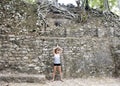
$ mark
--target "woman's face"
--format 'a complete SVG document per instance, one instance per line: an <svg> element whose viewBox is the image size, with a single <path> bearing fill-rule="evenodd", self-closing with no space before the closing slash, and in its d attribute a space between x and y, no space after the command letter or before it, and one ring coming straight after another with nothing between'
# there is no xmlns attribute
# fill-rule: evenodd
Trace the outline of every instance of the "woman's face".
<svg viewBox="0 0 120 86"><path fill-rule="evenodd" d="M58 48L56 52L58 55L60 52L60 50Z"/></svg>

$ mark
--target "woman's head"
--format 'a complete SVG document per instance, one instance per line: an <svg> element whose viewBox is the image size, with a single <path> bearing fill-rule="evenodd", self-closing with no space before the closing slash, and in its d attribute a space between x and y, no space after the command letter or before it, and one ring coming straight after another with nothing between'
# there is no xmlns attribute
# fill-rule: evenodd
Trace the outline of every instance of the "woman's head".
<svg viewBox="0 0 120 86"><path fill-rule="evenodd" d="M56 54L60 53L61 49L60 48L56 48L55 50L55 54Z"/></svg>

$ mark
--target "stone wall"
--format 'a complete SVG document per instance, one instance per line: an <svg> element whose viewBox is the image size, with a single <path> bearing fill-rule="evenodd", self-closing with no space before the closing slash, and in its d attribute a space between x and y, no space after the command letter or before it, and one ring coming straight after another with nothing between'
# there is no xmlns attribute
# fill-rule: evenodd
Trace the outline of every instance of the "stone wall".
<svg viewBox="0 0 120 86"><path fill-rule="evenodd" d="M33 5L27 4L18 0L14 2L14 0L6 1L2 2L1 1L0 8L1 13L0 16L1 19L0 24L0 72L3 73L18 73L39 74L45 74L49 79L51 75L53 70L53 58L52 50L57 44L63 48L63 51L61 59L62 63L62 67L63 73L65 78L72 77L85 77L92 76L96 77L107 76L116 76L120 75L120 64L119 66L120 58L119 52L120 48L120 38L119 40L120 34L119 27L114 23L104 21L104 17L99 18L95 17L90 19L84 24L77 24L74 22L68 19L54 19L50 17L46 19L48 26L44 31L44 26L37 26L38 20L41 25L42 25L42 23L37 14L37 5ZM55 26L56 21L60 22L61 26Z"/></svg>
<svg viewBox="0 0 120 86"><path fill-rule="evenodd" d="M43 74L49 75L52 73L53 63L53 58L52 49L58 44L62 47L64 51L63 52L61 60L62 60L62 65L63 69L64 77L75 77L94 76L113 76L113 74L115 71L115 63L111 54L110 47L110 40L109 40L106 38L98 38L84 37L78 38L68 37L64 38L60 37L37 37L30 35L19 35L19 36L12 34L8 34L10 35L1 35L0 50L1 48L0 57L0 68L1 72L6 73L4 72L15 73L22 73L39 74Z"/></svg>

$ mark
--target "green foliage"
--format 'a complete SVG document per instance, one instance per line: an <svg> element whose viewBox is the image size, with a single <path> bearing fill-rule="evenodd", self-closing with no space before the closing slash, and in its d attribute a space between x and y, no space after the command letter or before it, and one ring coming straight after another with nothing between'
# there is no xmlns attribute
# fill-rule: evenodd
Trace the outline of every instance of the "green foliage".
<svg viewBox="0 0 120 86"><path fill-rule="evenodd" d="M111 10L114 6L117 6L117 0L109 0L109 5Z"/></svg>
<svg viewBox="0 0 120 86"><path fill-rule="evenodd" d="M89 0L90 4L90 7L95 8L102 10L104 10L104 0ZM112 8L117 6L117 0L108 0L110 8L110 9L114 9Z"/></svg>
<svg viewBox="0 0 120 86"><path fill-rule="evenodd" d="M104 5L103 7L103 0L90 0L90 6L93 8L98 8L103 9Z"/></svg>

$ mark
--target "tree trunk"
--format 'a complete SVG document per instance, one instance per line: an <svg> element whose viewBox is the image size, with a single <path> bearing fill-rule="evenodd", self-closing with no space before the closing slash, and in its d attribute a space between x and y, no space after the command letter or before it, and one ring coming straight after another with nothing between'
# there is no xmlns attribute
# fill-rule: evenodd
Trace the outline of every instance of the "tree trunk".
<svg viewBox="0 0 120 86"><path fill-rule="evenodd" d="M104 6L105 12L110 12L110 10L108 0L104 0Z"/></svg>
<svg viewBox="0 0 120 86"><path fill-rule="evenodd" d="M89 8L89 2L90 1L86 0L85 6L85 10L89 10L90 6Z"/></svg>
<svg viewBox="0 0 120 86"><path fill-rule="evenodd" d="M81 7L84 11L85 8L85 10L89 10L90 6L89 8L89 1L87 0L82 0L82 4Z"/></svg>
<svg viewBox="0 0 120 86"><path fill-rule="evenodd" d="M77 7L79 8L80 6L80 0L76 0Z"/></svg>
<svg viewBox="0 0 120 86"><path fill-rule="evenodd" d="M118 0L118 7L120 11L120 0Z"/></svg>
<svg viewBox="0 0 120 86"><path fill-rule="evenodd" d="M56 5L54 6L59 7L58 0L53 0L53 5Z"/></svg>

